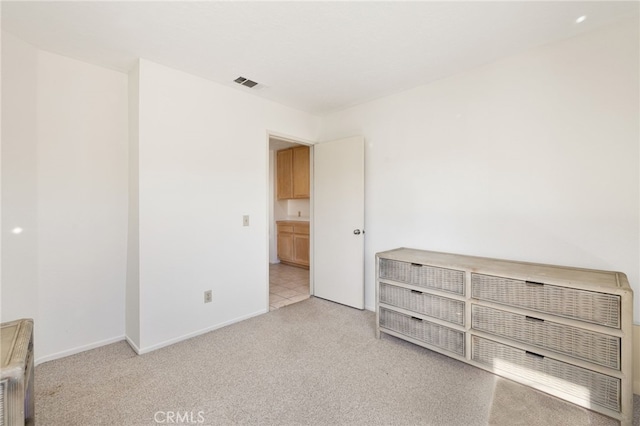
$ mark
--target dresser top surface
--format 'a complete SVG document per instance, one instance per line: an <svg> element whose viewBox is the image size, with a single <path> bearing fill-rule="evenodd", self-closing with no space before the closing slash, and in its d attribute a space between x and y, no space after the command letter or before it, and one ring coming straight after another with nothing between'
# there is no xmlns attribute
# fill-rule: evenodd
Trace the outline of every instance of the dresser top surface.
<svg viewBox="0 0 640 426"><path fill-rule="evenodd" d="M392 250L376 253L379 258L430 265L455 270L469 270L473 273L484 274L528 281L535 281L555 285L563 285L609 292L632 292L625 274L620 272L577 268L565 266L533 263L439 252L421 250L409 248L400 248Z"/></svg>
<svg viewBox="0 0 640 426"><path fill-rule="evenodd" d="M33 328L33 321L29 319L23 319L0 324L0 368L2 371L1 377L3 378L7 375L11 375L11 370L17 366L22 368L27 351L31 337Z"/></svg>
<svg viewBox="0 0 640 426"><path fill-rule="evenodd" d="M13 343L15 339L18 332L19 327L19 323L14 322L9 324L2 326L0 333L0 367L4 367L8 365L11 355L13 347Z"/></svg>

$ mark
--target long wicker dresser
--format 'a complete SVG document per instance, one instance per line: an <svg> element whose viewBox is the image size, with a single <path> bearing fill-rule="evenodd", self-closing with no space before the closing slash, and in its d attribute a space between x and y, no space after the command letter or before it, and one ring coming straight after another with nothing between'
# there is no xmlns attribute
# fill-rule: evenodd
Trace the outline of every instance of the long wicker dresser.
<svg viewBox="0 0 640 426"><path fill-rule="evenodd" d="M376 300L377 334L384 333L401 338L617 419L624 425L631 425L633 409L632 372L632 344L633 294L625 275L618 272L600 271L400 248L376 254Z"/></svg>

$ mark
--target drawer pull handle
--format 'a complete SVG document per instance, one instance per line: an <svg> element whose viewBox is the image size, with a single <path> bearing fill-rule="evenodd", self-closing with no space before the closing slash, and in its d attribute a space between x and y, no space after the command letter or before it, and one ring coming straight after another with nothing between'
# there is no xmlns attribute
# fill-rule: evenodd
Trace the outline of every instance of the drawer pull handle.
<svg viewBox="0 0 640 426"><path fill-rule="evenodd" d="M421 291L415 290L411 290L411 293L416 294L422 295L423 293Z"/></svg>
<svg viewBox="0 0 640 426"><path fill-rule="evenodd" d="M529 316L525 316L526 320L537 322L544 322L544 319L542 319L534 317Z"/></svg>
<svg viewBox="0 0 640 426"><path fill-rule="evenodd" d="M531 281L525 281L525 284L528 286L544 286L544 283Z"/></svg>
<svg viewBox="0 0 640 426"><path fill-rule="evenodd" d="M544 359L544 356L542 355L537 354L533 352L527 351L526 352L527 355L535 357L540 359Z"/></svg>
<svg viewBox="0 0 640 426"><path fill-rule="evenodd" d="M411 319L414 320L421 322L424 321L420 318L414 317L412 315Z"/></svg>
<svg viewBox="0 0 640 426"><path fill-rule="evenodd" d="M417 263L411 263L412 266L417 267L421 267L424 265Z"/></svg>

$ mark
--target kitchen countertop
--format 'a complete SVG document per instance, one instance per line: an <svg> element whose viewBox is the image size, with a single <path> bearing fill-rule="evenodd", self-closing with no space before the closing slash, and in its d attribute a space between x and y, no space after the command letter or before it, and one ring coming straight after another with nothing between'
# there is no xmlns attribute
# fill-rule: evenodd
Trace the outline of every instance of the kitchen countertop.
<svg viewBox="0 0 640 426"><path fill-rule="evenodd" d="M286 221L305 222L309 222L309 217L299 217L296 216L292 217L288 217L280 219L277 219L276 222Z"/></svg>

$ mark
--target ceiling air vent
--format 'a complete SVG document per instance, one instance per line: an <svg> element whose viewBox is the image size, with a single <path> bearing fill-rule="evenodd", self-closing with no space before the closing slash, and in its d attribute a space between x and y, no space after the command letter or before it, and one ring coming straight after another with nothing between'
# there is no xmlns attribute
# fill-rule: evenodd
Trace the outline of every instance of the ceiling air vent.
<svg viewBox="0 0 640 426"><path fill-rule="evenodd" d="M239 77L234 80L238 84L252 88L258 84L258 83L243 77Z"/></svg>

